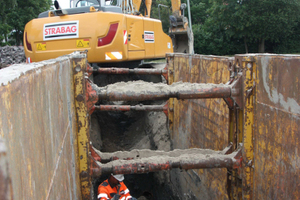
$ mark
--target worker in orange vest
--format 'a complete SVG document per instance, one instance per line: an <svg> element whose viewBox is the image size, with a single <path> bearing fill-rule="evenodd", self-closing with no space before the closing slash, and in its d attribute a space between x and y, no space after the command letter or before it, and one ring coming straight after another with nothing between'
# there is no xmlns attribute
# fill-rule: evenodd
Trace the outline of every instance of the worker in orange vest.
<svg viewBox="0 0 300 200"><path fill-rule="evenodd" d="M124 175L120 174L117 175L111 174L109 178L100 184L98 188L98 195L97 199L100 200L136 200L136 198L132 197L129 192L128 188L126 186L123 182L124 178Z"/></svg>

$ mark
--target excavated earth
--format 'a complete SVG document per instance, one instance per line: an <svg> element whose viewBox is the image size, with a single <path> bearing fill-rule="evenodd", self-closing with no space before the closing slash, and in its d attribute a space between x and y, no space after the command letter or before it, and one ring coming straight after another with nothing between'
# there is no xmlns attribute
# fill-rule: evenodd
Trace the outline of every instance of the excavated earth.
<svg viewBox="0 0 300 200"><path fill-rule="evenodd" d="M167 124L167 116L162 112L148 112L138 111L116 112L111 111L109 112L96 111L92 116L92 122L91 141L93 141L93 146L102 152L129 151L135 149L146 149L167 151L171 151L171 143L170 136ZM139 174L125 175L125 183L129 189L132 195L140 200L174 200L181 199L174 190L170 181L170 175L168 171L162 171L160 172L153 172L145 174ZM100 87L102 87L119 82L127 82L141 80L149 82L158 83L165 82L161 76L124 75L96 75L94 78L94 82ZM115 105L137 105L141 104L146 105L160 105L166 103L163 101L99 101L98 104ZM94 181L95 193L98 186L107 176L106 176ZM160 65L156 65L156 68L164 67L164 64ZM118 88L122 90L122 87Z"/></svg>
<svg viewBox="0 0 300 200"><path fill-rule="evenodd" d="M0 69L7 67L10 65L15 64L24 63L26 60L25 53L24 55L24 50L23 46L3 46L5 47L0 47Z"/></svg>

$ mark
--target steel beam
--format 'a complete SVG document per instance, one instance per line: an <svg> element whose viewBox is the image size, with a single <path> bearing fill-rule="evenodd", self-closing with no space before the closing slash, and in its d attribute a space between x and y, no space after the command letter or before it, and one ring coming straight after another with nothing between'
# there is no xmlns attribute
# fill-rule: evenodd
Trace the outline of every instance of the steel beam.
<svg viewBox="0 0 300 200"><path fill-rule="evenodd" d="M139 158L146 158L154 156L162 156L177 157L178 155L189 154L200 154L204 155L213 154L218 154L223 155L227 154L232 147L231 143L228 147L227 147L222 151L216 151L208 149L201 149L197 148L187 149L176 149L172 151L168 152L156 150L143 149L141 150L135 149L131 151L121 151L109 153L107 152L101 152L98 150L92 147L95 156L93 156L96 160L102 163L107 163L114 160L120 160L118 159L125 160L131 160Z"/></svg>
<svg viewBox="0 0 300 200"><path fill-rule="evenodd" d="M159 100L172 98L183 99L189 99L212 98L226 98L231 96L231 86L226 85L222 84L210 84L188 83L183 83L181 82L170 85L159 83L155 84L141 81L136 81L132 82L126 82L118 83L110 85L103 87L99 87L93 84L93 87L97 92L99 99L103 100L114 101L136 101L155 100Z"/></svg>
<svg viewBox="0 0 300 200"><path fill-rule="evenodd" d="M89 146L90 145L89 140L90 142L89 133L89 119L87 118L88 108L87 101L88 99L86 90L88 90L86 85L87 81L84 73L86 70L87 65L86 58L82 56L83 57L74 58L72 64L73 62L74 80L74 86L75 106L77 121L76 120L77 131L78 153L80 176L82 200L90 199L91 179L89 172L90 172ZM92 90L91 86L89 89Z"/></svg>
<svg viewBox="0 0 300 200"><path fill-rule="evenodd" d="M92 169L92 176L98 177L104 174L114 173L115 174L135 174L153 172L165 170L169 170L174 168L187 169L219 168L237 168L241 166L241 147L238 150L228 155L221 154L217 152L210 150L206 150L206 154L202 148L203 153L186 153L186 150L180 150L183 152L160 152L156 155L148 157L128 158L127 156L127 160L114 160L105 164L97 163L99 167Z"/></svg>
<svg viewBox="0 0 300 200"><path fill-rule="evenodd" d="M89 69L88 72L95 72L103 74L129 74L146 75L162 75L167 73L168 71L167 72L166 68L162 69L145 69L139 68L135 69L123 68L99 68L97 69Z"/></svg>

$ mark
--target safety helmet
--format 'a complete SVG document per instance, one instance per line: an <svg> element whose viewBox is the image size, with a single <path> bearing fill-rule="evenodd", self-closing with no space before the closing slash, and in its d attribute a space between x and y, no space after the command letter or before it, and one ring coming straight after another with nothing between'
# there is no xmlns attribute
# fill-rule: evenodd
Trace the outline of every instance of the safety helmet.
<svg viewBox="0 0 300 200"><path fill-rule="evenodd" d="M124 175L122 174L116 174L118 175L111 174L114 178L120 182L124 180Z"/></svg>

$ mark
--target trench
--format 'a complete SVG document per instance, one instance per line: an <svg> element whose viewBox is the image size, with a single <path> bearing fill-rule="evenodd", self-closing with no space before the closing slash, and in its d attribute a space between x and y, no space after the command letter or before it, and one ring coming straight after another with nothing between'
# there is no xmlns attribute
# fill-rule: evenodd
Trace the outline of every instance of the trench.
<svg viewBox="0 0 300 200"><path fill-rule="evenodd" d="M110 111L106 112L100 111L95 111L91 117L91 141L93 146L102 152L129 151L133 149L145 149L169 151L171 150L171 142L168 127L167 116L162 112L154 112L134 111L118 112ZM162 171L158 172L151 172L144 174L126 174L124 182L130 191L131 195L139 200L155 200L159 199L164 200L176 200L181 199L176 193L170 181L170 171ZM162 76L148 75L102 75L99 74L94 76L93 81L100 87L122 81L126 82L128 81L141 80L149 82L157 83L166 81ZM100 100L97 104L116 105L136 105L140 104L147 105L157 105L164 104L166 101L142 101L144 102L132 101L128 102L124 101L112 102ZM99 178L93 180L93 198L96 199L97 189L100 183L109 177L108 175L104 175Z"/></svg>

